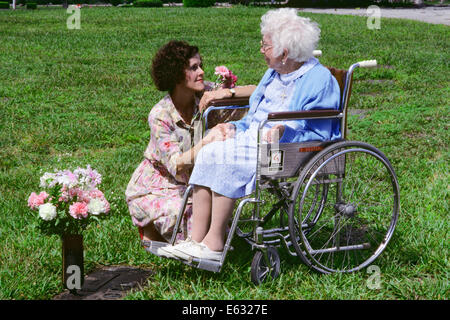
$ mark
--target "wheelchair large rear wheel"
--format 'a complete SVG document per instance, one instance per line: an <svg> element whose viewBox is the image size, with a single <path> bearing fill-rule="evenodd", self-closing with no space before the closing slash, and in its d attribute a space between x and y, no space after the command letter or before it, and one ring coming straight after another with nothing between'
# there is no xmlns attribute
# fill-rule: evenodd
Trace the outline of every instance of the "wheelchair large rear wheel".
<svg viewBox="0 0 450 320"><path fill-rule="evenodd" d="M321 151L308 162L301 172L293 190L289 212L289 232L295 249L299 257L314 270L324 273L357 271L371 264L386 247L393 234L399 213L399 187L395 173L390 163L381 151L366 143L354 141L342 141L334 144ZM327 189L327 197L319 216L311 217L311 208L317 205L317 194L318 184Z"/></svg>

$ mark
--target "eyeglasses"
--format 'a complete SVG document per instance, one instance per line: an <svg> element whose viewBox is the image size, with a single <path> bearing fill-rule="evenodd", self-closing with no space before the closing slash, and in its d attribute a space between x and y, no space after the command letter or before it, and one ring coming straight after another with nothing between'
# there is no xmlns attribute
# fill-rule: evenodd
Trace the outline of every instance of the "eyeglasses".
<svg viewBox="0 0 450 320"><path fill-rule="evenodd" d="M260 43L260 47L263 52L264 52L270 48L274 47L271 45L269 45L265 44L261 39Z"/></svg>

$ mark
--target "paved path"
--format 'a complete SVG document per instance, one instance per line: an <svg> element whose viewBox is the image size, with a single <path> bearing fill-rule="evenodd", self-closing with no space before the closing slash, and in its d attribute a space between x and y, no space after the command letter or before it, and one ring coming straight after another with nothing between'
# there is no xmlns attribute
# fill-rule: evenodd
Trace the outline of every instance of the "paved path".
<svg viewBox="0 0 450 320"><path fill-rule="evenodd" d="M399 8L395 9L381 8L381 18L399 18L417 20L429 23L435 24L439 24L450 25L450 7L423 7L425 8L409 9L401 9ZM300 11L315 13L350 15L367 16L367 8L357 9L327 9L305 8L300 9Z"/></svg>

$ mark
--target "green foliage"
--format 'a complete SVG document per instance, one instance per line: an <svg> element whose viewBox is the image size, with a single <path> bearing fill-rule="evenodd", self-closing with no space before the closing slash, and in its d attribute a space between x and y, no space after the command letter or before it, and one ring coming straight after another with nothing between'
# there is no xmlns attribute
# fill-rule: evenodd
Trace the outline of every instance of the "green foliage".
<svg viewBox="0 0 450 320"><path fill-rule="evenodd" d="M214 0L183 0L183 3L184 7L210 7L214 5L216 1Z"/></svg>
<svg viewBox="0 0 450 320"><path fill-rule="evenodd" d="M163 7L163 2L160 0L137 0L134 4L135 7Z"/></svg>
<svg viewBox="0 0 450 320"><path fill-rule="evenodd" d="M0 9L9 9L10 7L9 3L7 2L0 2Z"/></svg>
<svg viewBox="0 0 450 320"><path fill-rule="evenodd" d="M109 3L114 6L118 6L120 4L124 3L124 0L108 0L108 4Z"/></svg>
<svg viewBox="0 0 450 320"><path fill-rule="evenodd" d="M37 4L34 2L27 2L26 4L26 8L29 9L37 9Z"/></svg>

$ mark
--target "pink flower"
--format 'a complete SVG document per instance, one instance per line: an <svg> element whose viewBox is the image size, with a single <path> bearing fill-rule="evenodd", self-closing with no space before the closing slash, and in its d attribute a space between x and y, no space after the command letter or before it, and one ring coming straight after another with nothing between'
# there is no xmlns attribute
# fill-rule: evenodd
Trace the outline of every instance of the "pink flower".
<svg viewBox="0 0 450 320"><path fill-rule="evenodd" d="M88 207L86 203L84 202L75 202L69 207L69 211L70 215L76 219L86 218L88 215Z"/></svg>
<svg viewBox="0 0 450 320"><path fill-rule="evenodd" d="M229 69L224 66L219 66L215 68L215 75L219 75L215 85L215 88L221 87L224 88L234 88L237 81L237 76L234 75Z"/></svg>
<svg viewBox="0 0 450 320"><path fill-rule="evenodd" d="M228 76L224 79L224 81L222 85L223 88L234 88L237 81L237 76L236 76L230 71Z"/></svg>
<svg viewBox="0 0 450 320"><path fill-rule="evenodd" d="M103 199L105 198L103 192L97 189L93 189L95 190L90 190L89 193L89 197L92 198Z"/></svg>
<svg viewBox="0 0 450 320"><path fill-rule="evenodd" d="M229 69L224 66L219 66L215 68L215 75L219 75L223 77L224 78L228 76L230 72Z"/></svg>
<svg viewBox="0 0 450 320"><path fill-rule="evenodd" d="M45 201L49 195L44 191L43 191L38 195L34 192L32 192L28 199L28 205L31 209L35 209L41 205L44 204Z"/></svg>
<svg viewBox="0 0 450 320"><path fill-rule="evenodd" d="M82 190L83 189L76 188L72 188L74 189L69 189L68 192L69 197L72 199L75 197L77 197L77 201L80 202L88 202L89 198L87 192Z"/></svg>

